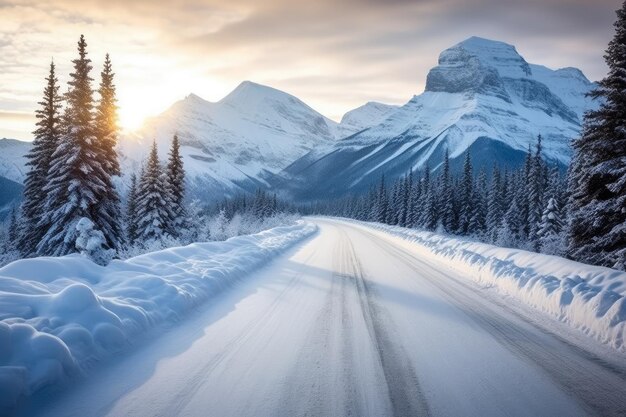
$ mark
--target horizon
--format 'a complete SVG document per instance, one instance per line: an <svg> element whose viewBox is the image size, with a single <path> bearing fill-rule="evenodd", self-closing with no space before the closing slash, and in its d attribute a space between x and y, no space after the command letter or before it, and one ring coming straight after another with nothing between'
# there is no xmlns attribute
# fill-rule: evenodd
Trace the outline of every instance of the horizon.
<svg viewBox="0 0 626 417"><path fill-rule="evenodd" d="M74 0L55 1L46 5L19 0L0 3L0 12L10 24L4 30L0 51L6 57L1 68L5 80L0 87L0 137L31 141L35 120L34 113L42 91L50 60L54 59L60 84L64 90L78 38L82 32L86 37L95 88L105 53L110 52L119 93L120 123L125 130L136 130L147 118L156 116L191 93L211 102L219 101L246 80L283 91L296 97L326 117L338 122L345 113L370 101L400 106L423 91L428 71L435 66L440 52L472 36L510 43L529 62L554 68L577 67L593 82L603 78L607 70L602 55L613 29L612 25L619 2L604 0L599 4L587 5L580 1L538 3L530 1L502 8L488 0L482 0L472 10L456 0L444 6L428 1L417 4L399 1L385 7L385 2L373 0L363 3L353 1L338 6L325 2L315 5L290 6L279 0L258 7L243 0L234 5L211 1L184 1L178 4L175 11L141 1L126 6L115 0L107 11L98 0L89 2L79 11L73 10ZM336 13L344 14L345 24L335 25ZM473 19L463 19L463 11L472 13ZM541 20L532 14L541 9ZM320 23L322 18L330 19L327 24ZM116 13L130 10L128 15ZM48 37L55 29L55 38Z"/></svg>

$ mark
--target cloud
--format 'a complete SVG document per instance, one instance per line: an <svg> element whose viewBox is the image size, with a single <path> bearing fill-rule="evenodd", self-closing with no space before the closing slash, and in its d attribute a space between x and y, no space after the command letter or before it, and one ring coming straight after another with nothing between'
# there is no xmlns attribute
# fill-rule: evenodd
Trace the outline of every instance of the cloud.
<svg viewBox="0 0 626 417"><path fill-rule="evenodd" d="M438 52L472 35L502 40L514 44L528 61L553 67L574 66L581 68L591 79L600 79L607 70L601 56L613 32L614 11L621 5L615 0L439 0L320 0L304 2L289 0L177 0L166 2L147 0L54 0L0 0L0 53L4 57L0 62L0 109L11 111L33 111L40 96L49 61L54 57L61 81L65 83L79 34L86 34L96 79L105 51L112 54L121 106L143 115L155 114L191 91L212 100L220 99L245 78L289 91L324 113L337 119L346 111L369 100L402 103L422 91L428 70L437 63Z"/></svg>

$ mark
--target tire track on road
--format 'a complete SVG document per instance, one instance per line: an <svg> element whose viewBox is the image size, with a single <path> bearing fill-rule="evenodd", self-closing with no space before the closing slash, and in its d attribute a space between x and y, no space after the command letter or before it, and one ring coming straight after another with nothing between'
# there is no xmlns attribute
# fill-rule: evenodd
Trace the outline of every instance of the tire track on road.
<svg viewBox="0 0 626 417"><path fill-rule="evenodd" d="M347 259L348 263L348 275L353 277L361 308L368 331L384 375L392 410L393 416L430 416L430 410L425 396L420 386L417 374L408 356L402 346L397 343L401 340L389 316L377 301L378 296L370 284L354 249L353 243L346 232L342 230L343 237L348 247Z"/></svg>

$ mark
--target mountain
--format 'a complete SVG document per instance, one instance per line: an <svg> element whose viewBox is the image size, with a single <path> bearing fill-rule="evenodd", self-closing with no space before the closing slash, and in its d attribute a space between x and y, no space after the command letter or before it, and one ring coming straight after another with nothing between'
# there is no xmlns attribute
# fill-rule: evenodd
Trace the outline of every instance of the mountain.
<svg viewBox="0 0 626 417"><path fill-rule="evenodd" d="M312 152L295 161L274 180L276 186L287 189L298 199L334 198L349 192L359 193L365 190L384 173L389 177L398 176L412 170L423 169L427 164L432 169L437 169L447 148L450 153L453 169L459 167L464 153L469 149L476 169L490 169L494 163L511 167L518 166L523 160L525 151L535 143L537 135L542 134L545 155L547 159L563 167L568 164L571 154L570 141L579 134L584 111L596 105L584 95L595 86L579 70L572 68L552 70L543 66L530 64L517 52L514 46L501 42L472 37L442 52L439 57L438 65L428 73L425 91L391 113L381 122L336 142L333 147L324 153Z"/></svg>
<svg viewBox="0 0 626 417"><path fill-rule="evenodd" d="M21 184L24 180L27 169L25 165L27 163L25 156L30 148L30 142L28 142L12 139L2 138L4 139L0 139L0 177L2 177L13 182Z"/></svg>
<svg viewBox="0 0 626 417"><path fill-rule="evenodd" d="M346 113L341 120L340 125L348 129L352 128L355 131L359 131L378 124L383 121L400 107L376 102L369 102L361 106Z"/></svg>
<svg viewBox="0 0 626 417"><path fill-rule="evenodd" d="M21 198L23 186L22 185L27 169L25 166L26 160L25 156L30 148L30 143L12 139L4 138L0 140L0 220L4 219L10 211L11 207L18 203Z"/></svg>
<svg viewBox="0 0 626 417"><path fill-rule="evenodd" d="M314 149L318 151L329 149L339 137L356 132L359 128L339 124L325 117L295 97L273 88L245 81L219 102L210 102L192 94L173 105L162 114L148 121L141 130L121 141L119 152L125 172L137 171L148 150L153 139L157 141L160 153L164 158L169 148L172 136L178 133L190 188L196 196L205 195L217 198L243 190L251 191L258 187L267 185L265 178L282 170L295 160Z"/></svg>

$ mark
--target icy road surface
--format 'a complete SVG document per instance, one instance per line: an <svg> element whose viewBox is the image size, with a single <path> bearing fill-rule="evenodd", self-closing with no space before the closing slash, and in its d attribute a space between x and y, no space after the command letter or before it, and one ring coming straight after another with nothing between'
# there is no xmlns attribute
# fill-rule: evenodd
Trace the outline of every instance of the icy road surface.
<svg viewBox="0 0 626 417"><path fill-rule="evenodd" d="M356 225L328 219L313 219L321 227L318 233L174 328L86 378L84 382L24 412L29 415L62 416L377 416L555 416L626 415L626 362L619 356L608 359L587 351L546 330L546 321L536 322L508 305L506 299L491 296L439 263L417 257L410 244L396 237Z"/></svg>

